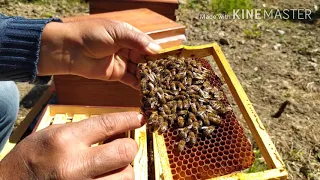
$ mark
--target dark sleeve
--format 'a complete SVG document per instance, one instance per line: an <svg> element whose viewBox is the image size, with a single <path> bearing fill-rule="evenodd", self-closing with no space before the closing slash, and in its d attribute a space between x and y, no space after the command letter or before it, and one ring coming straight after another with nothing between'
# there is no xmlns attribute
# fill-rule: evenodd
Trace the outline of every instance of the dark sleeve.
<svg viewBox="0 0 320 180"><path fill-rule="evenodd" d="M62 20L53 18L49 19L27 19L20 17L11 17L0 15L0 81L9 80L22 82L41 83L47 83L50 79L50 77L37 77L37 65L39 58L41 39L42 32L46 24L53 21L58 22Z"/></svg>

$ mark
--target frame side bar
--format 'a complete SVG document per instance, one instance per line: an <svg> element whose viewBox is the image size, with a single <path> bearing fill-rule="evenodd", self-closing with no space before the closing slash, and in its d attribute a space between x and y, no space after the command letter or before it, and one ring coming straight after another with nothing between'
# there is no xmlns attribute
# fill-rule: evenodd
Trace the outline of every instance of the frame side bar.
<svg viewBox="0 0 320 180"><path fill-rule="evenodd" d="M277 168L278 169L284 168L285 166L273 143L266 130L254 109L254 108L247 96L240 83L226 59L220 48L217 44L213 44L213 53L214 59L224 78L245 120L254 136L255 139L258 145L261 150L262 154L266 161L268 168L273 169Z"/></svg>

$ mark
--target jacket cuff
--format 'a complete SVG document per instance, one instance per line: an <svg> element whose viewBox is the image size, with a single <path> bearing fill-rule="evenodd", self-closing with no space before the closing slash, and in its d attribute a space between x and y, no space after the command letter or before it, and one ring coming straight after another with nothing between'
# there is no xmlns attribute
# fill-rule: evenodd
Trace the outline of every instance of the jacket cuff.
<svg viewBox="0 0 320 180"><path fill-rule="evenodd" d="M44 28L47 23L52 22L62 22L61 19L54 18L48 19L27 19L19 17L14 17L9 19L8 18L3 34L4 40L3 38L2 43L0 59L8 61L5 63L8 64L10 68L11 73L11 79L17 81L28 81L32 83L39 83L43 84L48 82L51 77L37 77L38 72L37 67L39 57L41 42L42 33Z"/></svg>

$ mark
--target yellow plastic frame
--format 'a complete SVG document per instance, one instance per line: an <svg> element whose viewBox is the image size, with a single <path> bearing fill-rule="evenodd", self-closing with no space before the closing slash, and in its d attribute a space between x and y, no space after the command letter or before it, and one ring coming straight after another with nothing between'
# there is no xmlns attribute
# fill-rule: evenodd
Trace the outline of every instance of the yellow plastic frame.
<svg viewBox="0 0 320 180"><path fill-rule="evenodd" d="M268 170L262 172L252 173L246 173L240 172L211 179L213 180L244 180L242 179L251 180L280 179L287 179L288 174L285 168L285 165L276 149L265 128L259 118L251 103L231 67L218 44L214 43L212 44L197 46L185 46L183 45L166 49L163 50L161 54L156 57L163 57L172 54L184 57L189 57L191 56L200 58L202 57L213 56L214 59L224 79L228 86L230 91L246 122L267 164ZM154 158L155 164L156 179L164 179L168 180L172 179L172 176L163 136L155 133L153 135L154 140L154 144L153 144L155 156Z"/></svg>

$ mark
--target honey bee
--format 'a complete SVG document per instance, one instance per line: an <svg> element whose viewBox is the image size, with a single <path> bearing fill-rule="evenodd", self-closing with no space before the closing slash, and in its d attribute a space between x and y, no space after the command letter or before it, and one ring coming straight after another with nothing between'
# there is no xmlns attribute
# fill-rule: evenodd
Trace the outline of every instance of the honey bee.
<svg viewBox="0 0 320 180"><path fill-rule="evenodd" d="M212 100L214 101L210 101L210 105L216 110L218 114L223 114L227 113L227 110L224 104L220 101L216 101Z"/></svg>
<svg viewBox="0 0 320 180"><path fill-rule="evenodd" d="M182 110L178 112L178 115L181 116L185 116L189 113L188 112L187 110Z"/></svg>
<svg viewBox="0 0 320 180"><path fill-rule="evenodd" d="M170 71L172 76L175 76L177 74L176 69L171 69ZM173 66L174 66L174 65L173 64Z"/></svg>
<svg viewBox="0 0 320 180"><path fill-rule="evenodd" d="M212 124L216 125L220 125L221 124L221 120L219 116L214 113L209 113L208 115L208 119Z"/></svg>
<svg viewBox="0 0 320 180"><path fill-rule="evenodd" d="M166 105L167 104L169 108L172 108L173 104L174 106L175 101L173 100L169 101L167 101Z"/></svg>
<svg viewBox="0 0 320 180"><path fill-rule="evenodd" d="M144 68L145 69L142 69L138 72L140 72L140 76L142 79L147 78L149 73L148 69Z"/></svg>
<svg viewBox="0 0 320 180"><path fill-rule="evenodd" d="M144 103L146 107L151 109L154 110L156 109L157 101L154 97L148 98L144 97L142 100L143 104Z"/></svg>
<svg viewBox="0 0 320 180"><path fill-rule="evenodd" d="M161 103L166 103L166 100L164 95L162 95L158 92L156 93L158 97L158 98Z"/></svg>
<svg viewBox="0 0 320 180"><path fill-rule="evenodd" d="M198 99L199 101L202 105L210 103L209 102L209 100L205 98L200 98Z"/></svg>
<svg viewBox="0 0 320 180"><path fill-rule="evenodd" d="M178 127L180 127L180 128L184 127L185 121L183 117L179 116L177 120L178 122Z"/></svg>
<svg viewBox="0 0 320 180"><path fill-rule="evenodd" d="M200 126L200 123L198 121L194 121L192 124L192 129L191 130L197 134L198 134Z"/></svg>
<svg viewBox="0 0 320 180"><path fill-rule="evenodd" d="M214 94L215 99L219 100L223 100L224 99L224 95L223 92L220 91L216 93L215 92L215 96Z"/></svg>
<svg viewBox="0 0 320 180"><path fill-rule="evenodd" d="M195 91L197 92L201 90L201 88L199 86L195 85L191 85L190 88Z"/></svg>
<svg viewBox="0 0 320 180"><path fill-rule="evenodd" d="M189 125L187 126L192 125L193 121L189 118L188 117L186 121L186 125Z"/></svg>
<svg viewBox="0 0 320 180"><path fill-rule="evenodd" d="M186 143L186 141L184 140L180 140L178 144L177 143L177 148L178 152L182 152L184 150Z"/></svg>
<svg viewBox="0 0 320 180"><path fill-rule="evenodd" d="M210 122L208 118L205 118L202 120L204 125L206 126L210 126Z"/></svg>
<svg viewBox="0 0 320 180"><path fill-rule="evenodd" d="M204 136L209 137L210 137L213 132L214 132L215 128L214 126L208 126L206 127L201 127L203 128L203 132Z"/></svg>
<svg viewBox="0 0 320 180"><path fill-rule="evenodd" d="M180 110L184 109L183 108L183 104L182 100L178 100L177 103L177 108Z"/></svg>
<svg viewBox="0 0 320 180"><path fill-rule="evenodd" d="M197 80L192 82L196 85L202 85L204 82L203 78L202 80Z"/></svg>
<svg viewBox="0 0 320 180"><path fill-rule="evenodd" d="M191 86L192 84L192 79L193 78L189 77L187 79L187 85Z"/></svg>
<svg viewBox="0 0 320 180"><path fill-rule="evenodd" d="M170 114L172 115L168 116L168 123L171 125L175 124L174 123L177 118L176 114Z"/></svg>
<svg viewBox="0 0 320 180"><path fill-rule="evenodd" d="M188 117L192 122L193 122L197 121L196 116L191 112L189 112Z"/></svg>
<svg viewBox="0 0 320 180"><path fill-rule="evenodd" d="M148 120L148 124L152 126L153 127L153 131L154 131L159 127L160 123L158 123L161 121L161 117L159 122L159 119L158 113L157 111L153 111Z"/></svg>
<svg viewBox="0 0 320 180"><path fill-rule="evenodd" d="M164 93L164 98L169 101L171 101L175 98L173 96L166 93Z"/></svg>
<svg viewBox="0 0 320 180"><path fill-rule="evenodd" d="M171 77L172 76L170 71L168 69L164 69L161 74L162 75L165 77L167 76Z"/></svg>
<svg viewBox="0 0 320 180"><path fill-rule="evenodd" d="M212 88L211 85L212 84L208 81L205 81L203 84L203 86L205 89Z"/></svg>
<svg viewBox="0 0 320 180"><path fill-rule="evenodd" d="M182 128L179 132L178 137L181 139L187 139L189 131L190 130L186 127L184 128Z"/></svg>
<svg viewBox="0 0 320 180"><path fill-rule="evenodd" d="M187 77L193 78L193 74L189 69L187 72Z"/></svg>
<svg viewBox="0 0 320 180"><path fill-rule="evenodd" d="M184 95L179 95L175 96L175 99L182 100L186 98Z"/></svg>
<svg viewBox="0 0 320 180"><path fill-rule="evenodd" d="M191 60L190 65L194 67L197 67L197 63L196 60Z"/></svg>
<svg viewBox="0 0 320 180"><path fill-rule="evenodd" d="M199 80L205 80L206 76L199 72L200 73L194 72L193 71L194 79Z"/></svg>
<svg viewBox="0 0 320 180"><path fill-rule="evenodd" d="M200 99L202 97L197 94L191 94L190 97L196 99Z"/></svg>
<svg viewBox="0 0 320 180"><path fill-rule="evenodd" d="M177 111L177 103L174 103L172 106L171 111L172 113L176 113Z"/></svg>
<svg viewBox="0 0 320 180"><path fill-rule="evenodd" d="M149 82L148 84L148 88L151 90L155 88L155 87L153 83Z"/></svg>
<svg viewBox="0 0 320 180"><path fill-rule="evenodd" d="M192 113L197 113L197 108L195 103L191 103L190 105Z"/></svg>
<svg viewBox="0 0 320 180"><path fill-rule="evenodd" d="M174 82L171 82L170 85L171 90L173 90L173 91L177 90L176 85Z"/></svg>
<svg viewBox="0 0 320 180"><path fill-rule="evenodd" d="M165 113L167 114L171 114L171 111L169 107L165 104L162 106Z"/></svg>
<svg viewBox="0 0 320 180"><path fill-rule="evenodd" d="M147 65L150 67L152 67L157 64L152 61L147 61Z"/></svg>
<svg viewBox="0 0 320 180"><path fill-rule="evenodd" d="M147 66L146 65L148 64L144 63L139 63L137 66L138 69L140 70L144 70Z"/></svg>
<svg viewBox="0 0 320 180"><path fill-rule="evenodd" d="M148 94L150 96L148 97L152 97L155 96L157 92L156 89L151 89Z"/></svg>
<svg viewBox="0 0 320 180"><path fill-rule="evenodd" d="M194 145L196 143L197 139L196 134L195 133L191 131L190 133L189 131L188 138L189 136L189 141L190 145Z"/></svg>
<svg viewBox="0 0 320 180"><path fill-rule="evenodd" d="M205 98L210 98L211 97L209 93L200 89L199 91L202 97Z"/></svg>
<svg viewBox="0 0 320 180"><path fill-rule="evenodd" d="M150 91L148 90L143 90L142 93L144 95L149 95L150 93Z"/></svg>
<svg viewBox="0 0 320 180"><path fill-rule="evenodd" d="M199 110L196 112L196 116L202 119L202 120L206 119L206 115L204 111Z"/></svg>
<svg viewBox="0 0 320 180"><path fill-rule="evenodd" d="M189 109L190 105L190 100L186 99L184 99L183 102L183 108L187 110Z"/></svg>
<svg viewBox="0 0 320 180"><path fill-rule="evenodd" d="M168 129L168 122L167 121L163 121L162 124L160 124L159 132L161 133L165 133Z"/></svg>
<svg viewBox="0 0 320 180"><path fill-rule="evenodd" d="M180 95L182 95L186 97L189 97L188 93L185 91L180 91Z"/></svg>
<svg viewBox="0 0 320 180"><path fill-rule="evenodd" d="M167 115L166 114L161 107L160 109L159 107L159 112L160 110L159 115L163 117L163 116Z"/></svg>
<svg viewBox="0 0 320 180"><path fill-rule="evenodd" d="M172 94L175 96L179 95L179 91L177 90L173 91L172 90Z"/></svg>
<svg viewBox="0 0 320 180"><path fill-rule="evenodd" d="M146 79L142 79L141 82L140 81L142 91L143 91L147 90L148 86L147 85L147 80Z"/></svg>
<svg viewBox="0 0 320 180"><path fill-rule="evenodd" d="M186 90L186 87L180 82L176 83L178 84L179 91L184 90Z"/></svg>
<svg viewBox="0 0 320 180"><path fill-rule="evenodd" d="M178 73L175 75L175 79L178 81L182 80L185 76L185 73Z"/></svg>

